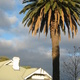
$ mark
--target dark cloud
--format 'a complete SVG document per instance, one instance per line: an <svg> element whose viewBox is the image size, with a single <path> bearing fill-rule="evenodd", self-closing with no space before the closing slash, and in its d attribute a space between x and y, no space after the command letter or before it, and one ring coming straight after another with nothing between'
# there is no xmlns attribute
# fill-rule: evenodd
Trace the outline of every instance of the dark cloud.
<svg viewBox="0 0 80 80"><path fill-rule="evenodd" d="M27 41L29 42L29 46L26 40L26 42L24 41L16 40L10 41L12 40L0 40L0 56L9 56L7 57L11 58L15 56L19 56L21 59L21 63L19 64L24 65L29 65L33 67L40 67L44 69L51 74L52 72L52 67L51 58L49 54L48 56L49 52L46 51L49 51L45 49L47 47L42 47L44 46L38 43L37 44L39 45L34 44L37 42L33 43L31 40L31 42ZM41 46L43 49L39 49Z"/></svg>
<svg viewBox="0 0 80 80"><path fill-rule="evenodd" d="M79 38L80 34L80 29L78 25L78 32L76 36L75 35L73 39L72 37L69 41L68 36L69 35L65 35L65 37L62 33L61 37L62 35L61 39L60 46L62 48L68 49L66 48L71 49L72 49L74 45L75 46L79 47L80 45L80 36ZM66 34L67 34L67 33L66 32Z"/></svg>

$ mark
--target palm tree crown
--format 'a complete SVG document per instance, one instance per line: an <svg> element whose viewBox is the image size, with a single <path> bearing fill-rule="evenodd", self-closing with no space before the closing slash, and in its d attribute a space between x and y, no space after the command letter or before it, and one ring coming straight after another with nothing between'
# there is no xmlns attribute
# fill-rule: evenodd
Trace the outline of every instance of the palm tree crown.
<svg viewBox="0 0 80 80"><path fill-rule="evenodd" d="M80 0L24 0L23 3L27 3L25 7L20 11L20 15L21 13L25 13L27 10L27 13L23 19L22 24L23 22L25 27L26 23L29 28L30 26L29 31L30 32L31 30L33 35L34 34L35 36L38 31L39 33L43 31L43 29L45 34L46 32L46 36L47 35L49 27L52 27L50 26L51 22L52 21L56 22L56 20L58 24L58 28L57 26L55 32L59 32L58 33L60 37L60 26L62 30L65 34L65 27L67 27L68 31L68 35L70 39L70 29L72 33L72 36L76 35L77 31L77 25L80 25L80 21L79 23L80 19Z"/></svg>

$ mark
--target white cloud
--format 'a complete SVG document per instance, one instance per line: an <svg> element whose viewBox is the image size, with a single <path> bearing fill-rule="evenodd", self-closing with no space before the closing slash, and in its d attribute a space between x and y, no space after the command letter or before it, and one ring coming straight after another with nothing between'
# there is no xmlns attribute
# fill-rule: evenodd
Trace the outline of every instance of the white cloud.
<svg viewBox="0 0 80 80"><path fill-rule="evenodd" d="M15 0L0 0L0 8L4 10L12 10L15 6Z"/></svg>
<svg viewBox="0 0 80 80"><path fill-rule="evenodd" d="M16 23L17 19L17 18L18 17L14 16L9 17L9 15L5 13L5 12L0 9L0 28L4 29L8 29L9 28L15 23Z"/></svg>
<svg viewBox="0 0 80 80"><path fill-rule="evenodd" d="M6 15L1 9L0 12L0 28L6 26L4 27L8 26L6 27L10 26L9 18L8 15Z"/></svg>
<svg viewBox="0 0 80 80"><path fill-rule="evenodd" d="M9 20L11 24L13 24L18 20L16 16L11 16L13 17L9 17Z"/></svg>
<svg viewBox="0 0 80 80"><path fill-rule="evenodd" d="M47 51L47 53L46 54L48 58L52 58L52 51Z"/></svg>
<svg viewBox="0 0 80 80"><path fill-rule="evenodd" d="M12 41L11 40L7 40L4 39L0 40L0 42L3 46L8 45L6 46L12 46L11 43L12 45Z"/></svg>

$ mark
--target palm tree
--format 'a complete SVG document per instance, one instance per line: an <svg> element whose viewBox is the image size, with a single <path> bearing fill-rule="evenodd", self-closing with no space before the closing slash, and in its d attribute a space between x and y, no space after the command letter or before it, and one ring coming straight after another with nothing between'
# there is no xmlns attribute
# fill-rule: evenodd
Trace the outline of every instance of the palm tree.
<svg viewBox="0 0 80 80"><path fill-rule="evenodd" d="M78 30L77 31L77 26L80 25L80 0L23 0L23 3L27 3L25 7L20 11L20 15L21 13L25 13L27 10L27 12L24 18L23 19L22 24L23 22L25 27L26 23L29 28L29 32L32 32L32 35L36 35L39 31L39 35L43 30L45 35L46 33L46 37L49 29L50 29L50 34L52 42L52 52L53 68L54 66L53 71L53 80L60 80L60 77L59 72L60 74L59 65L59 59L60 55L59 50L59 43L61 36L61 32L60 34L61 28L65 35L66 32L65 31L66 26L68 30L68 35L69 39L71 34L70 33L70 32L72 33L72 37L74 37L75 34L76 36L76 34Z"/></svg>

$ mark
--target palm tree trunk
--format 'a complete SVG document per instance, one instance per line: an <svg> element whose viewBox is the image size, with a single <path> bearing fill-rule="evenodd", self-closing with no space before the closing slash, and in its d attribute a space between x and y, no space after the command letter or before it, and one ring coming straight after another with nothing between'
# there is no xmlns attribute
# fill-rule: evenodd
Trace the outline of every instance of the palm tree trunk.
<svg viewBox="0 0 80 80"><path fill-rule="evenodd" d="M56 27L57 27L55 22L51 22L51 26L50 30L51 34L50 32L51 36L52 44L52 55L53 69L53 77L52 75L53 79L54 80L60 80L60 76L59 73L60 75L59 68L59 35L57 29L56 31Z"/></svg>

